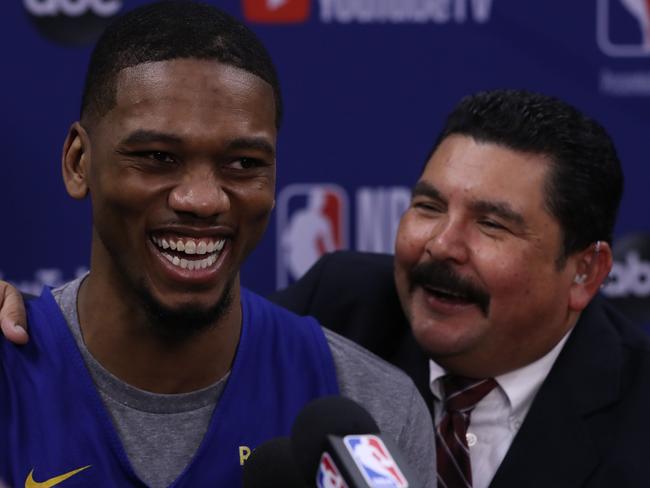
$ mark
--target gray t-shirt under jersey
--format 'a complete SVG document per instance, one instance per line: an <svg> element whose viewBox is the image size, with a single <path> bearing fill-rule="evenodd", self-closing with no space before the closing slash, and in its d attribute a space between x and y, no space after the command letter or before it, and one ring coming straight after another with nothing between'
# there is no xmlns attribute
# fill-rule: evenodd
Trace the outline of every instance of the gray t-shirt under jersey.
<svg viewBox="0 0 650 488"><path fill-rule="evenodd" d="M162 488L170 485L190 462L207 430L210 419L225 384L227 376L207 388L190 393L168 395L151 393L132 387L111 374L90 354L83 341L77 313L77 296L82 277L55 290L53 294L66 319L93 379L112 419L135 473L152 488ZM396 441L413 469L428 486L434 487L435 473L435 455L431 420L427 408L412 382L404 373L352 342L324 328L333 357L341 394L358 402L375 418L383 433Z"/></svg>

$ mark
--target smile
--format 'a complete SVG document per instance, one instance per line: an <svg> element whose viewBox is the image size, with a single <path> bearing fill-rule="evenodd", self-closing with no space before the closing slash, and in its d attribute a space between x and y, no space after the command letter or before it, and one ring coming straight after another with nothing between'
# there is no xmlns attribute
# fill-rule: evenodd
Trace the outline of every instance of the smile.
<svg viewBox="0 0 650 488"><path fill-rule="evenodd" d="M162 256L174 266L181 269L194 270L199 270L206 269L215 264L226 242L226 239L202 238L199 239L186 237L165 237L151 236L151 240L160 251Z"/></svg>
<svg viewBox="0 0 650 488"><path fill-rule="evenodd" d="M437 287L424 286L424 289L429 293L435 296L439 299L451 302L465 302L469 303L471 301L467 296L454 291Z"/></svg>
<svg viewBox="0 0 650 488"><path fill-rule="evenodd" d="M475 307L479 309L482 314L487 317L489 310L490 299L488 295L465 294L455 289L453 290L440 286L422 285L421 289L424 293L425 299L429 307L434 310L445 315L450 315Z"/></svg>

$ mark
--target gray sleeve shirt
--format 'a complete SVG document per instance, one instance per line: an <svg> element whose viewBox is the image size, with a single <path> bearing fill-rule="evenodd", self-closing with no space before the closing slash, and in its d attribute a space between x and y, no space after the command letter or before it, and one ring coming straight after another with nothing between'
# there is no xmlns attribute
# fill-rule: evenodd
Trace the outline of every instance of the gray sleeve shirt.
<svg viewBox="0 0 650 488"><path fill-rule="evenodd" d="M341 395L352 399L361 405L373 416L384 435L390 436L398 445L414 472L418 474L427 487L435 487L436 473L436 463L433 428L430 414L421 396L410 378L400 370L351 341L327 329L323 329L331 349L335 364Z"/></svg>
<svg viewBox="0 0 650 488"><path fill-rule="evenodd" d="M112 419L129 460L138 476L153 488L165 488L182 472L191 460L207 430L213 412L225 383L225 378L201 391L177 395L162 395L140 390L123 382L108 371L93 357L84 344L77 313L77 297L81 278L54 290L54 296L62 310L97 388ZM323 329L332 353L341 394L359 403L374 417L382 432L396 442L415 473L430 487L435 487L435 457L433 429L429 412L411 380L399 370L356 344L329 330Z"/></svg>

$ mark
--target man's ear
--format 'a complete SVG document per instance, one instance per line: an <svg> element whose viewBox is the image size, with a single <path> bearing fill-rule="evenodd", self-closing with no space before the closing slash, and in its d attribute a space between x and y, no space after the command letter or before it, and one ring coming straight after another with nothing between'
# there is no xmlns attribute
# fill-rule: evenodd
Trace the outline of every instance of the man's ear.
<svg viewBox="0 0 650 488"><path fill-rule="evenodd" d="M62 157L62 173L65 186L69 195L74 198L81 199L85 197L88 193L88 174L90 167L90 141L87 133L78 121L72 124L69 130L63 146Z"/></svg>
<svg viewBox="0 0 650 488"><path fill-rule="evenodd" d="M613 261L612 253L610 245L606 242L602 241L598 241L576 255L576 273L570 289L569 305L570 309L577 311L582 311L588 304L595 295L607 277L612 267Z"/></svg>

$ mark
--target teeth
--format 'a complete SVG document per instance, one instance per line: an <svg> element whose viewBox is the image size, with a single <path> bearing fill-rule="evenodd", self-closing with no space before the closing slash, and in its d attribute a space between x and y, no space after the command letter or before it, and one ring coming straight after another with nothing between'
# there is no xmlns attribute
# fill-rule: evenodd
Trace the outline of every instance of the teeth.
<svg viewBox="0 0 650 488"><path fill-rule="evenodd" d="M221 251L224 248L226 240L224 239L206 241L204 240L196 240L189 238L185 240L179 239L173 240L164 238L152 237L152 241L162 250L170 249L174 251L183 252L187 255L203 255L217 253ZM200 269L199 264L203 261L201 260L195 262L194 269ZM170 255L170 262L174 257ZM179 257L179 266L182 260L181 261ZM213 263L207 264L205 265L208 266Z"/></svg>
<svg viewBox="0 0 650 488"><path fill-rule="evenodd" d="M450 290L438 288L433 288L432 287L431 292L436 294L444 298L460 300L466 299L465 295Z"/></svg>
<svg viewBox="0 0 650 488"><path fill-rule="evenodd" d="M166 259L174 265L179 267L183 269L194 270L204 269L214 264L218 258L218 254L212 254L205 258L200 260L191 260L181 259L177 256L173 256L167 253L162 253L165 259Z"/></svg>

